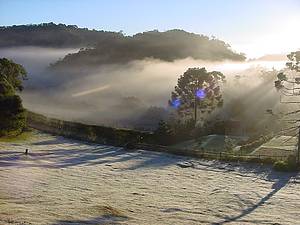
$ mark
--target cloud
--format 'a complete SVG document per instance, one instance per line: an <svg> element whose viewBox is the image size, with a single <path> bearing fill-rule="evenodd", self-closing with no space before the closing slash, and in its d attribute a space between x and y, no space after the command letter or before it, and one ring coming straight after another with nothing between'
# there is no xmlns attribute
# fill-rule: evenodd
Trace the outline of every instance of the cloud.
<svg viewBox="0 0 300 225"><path fill-rule="evenodd" d="M279 99L273 86L272 75L265 71L271 70L274 66L278 69L284 66L285 61L251 61L243 63L231 62L213 62L197 60L190 58L168 62L151 59L132 61L128 64L112 65L106 65L84 68L66 68L60 72L54 74L44 69L56 59L73 50L68 49L62 50L35 48L11 49L0 50L0 55L15 59L29 69L29 81L25 83L26 87L22 95L24 105L29 109L49 116L69 120L73 120L87 123L114 126L129 126L137 124L137 120L143 116L150 106L167 107L167 103L179 77L190 67L206 67L208 71L217 70L223 72L226 76L227 82L223 88L223 92L225 103L224 107L220 110L224 117L234 117L237 112L242 111L239 116L243 114L242 119L250 123L255 119L252 113L255 109L255 117L264 117L265 110L276 106ZM38 67L36 62L40 63ZM242 109L233 109L238 107Z"/></svg>

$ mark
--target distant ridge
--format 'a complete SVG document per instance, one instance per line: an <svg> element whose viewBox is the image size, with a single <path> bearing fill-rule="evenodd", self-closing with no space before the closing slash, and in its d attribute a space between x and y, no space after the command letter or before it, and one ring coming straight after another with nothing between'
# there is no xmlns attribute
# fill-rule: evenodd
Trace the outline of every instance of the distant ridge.
<svg viewBox="0 0 300 225"><path fill-rule="evenodd" d="M288 59L286 55L288 54L267 54L269 55L265 55L254 60L261 61L287 61Z"/></svg>
<svg viewBox="0 0 300 225"><path fill-rule="evenodd" d="M119 63L126 63L133 60L141 60L147 58L152 58L167 61L172 61L189 57L196 59L214 61L230 60L239 61L244 61L246 57L242 54L236 53L231 49L229 44L215 38L209 38L208 36L191 33L181 30L176 29L163 32L155 30L141 33L131 36L126 36L121 32L113 32L90 30L86 28L79 28L75 25L71 25L48 23L34 25L20 25L16 26L0 27L0 47L32 46L62 48L67 47L73 47L82 48L78 53L70 54L66 56L51 67L55 68L65 66L83 65L88 66L93 65Z"/></svg>
<svg viewBox="0 0 300 225"><path fill-rule="evenodd" d="M0 28L0 47L32 46L47 47L84 47L91 46L95 45L98 41L104 38L110 38L114 36L123 36L123 34L116 32L99 31L95 30L90 30L86 28L79 28L75 25L56 24L51 22L51 23L34 24L24 25L2 26Z"/></svg>

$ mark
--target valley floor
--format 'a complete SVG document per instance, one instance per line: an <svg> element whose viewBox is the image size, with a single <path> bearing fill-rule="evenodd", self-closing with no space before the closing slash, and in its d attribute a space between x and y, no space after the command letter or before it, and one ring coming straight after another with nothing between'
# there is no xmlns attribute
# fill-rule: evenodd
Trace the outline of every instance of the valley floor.
<svg viewBox="0 0 300 225"><path fill-rule="evenodd" d="M73 224L165 224L299 224L300 218L300 175L295 174L274 172L270 168L257 165L235 165L205 161L155 152L142 151L126 152L121 148L85 143L41 133L37 133L34 140L21 143L0 143L0 224L44 225ZM25 148L29 148L29 155L24 155Z"/></svg>

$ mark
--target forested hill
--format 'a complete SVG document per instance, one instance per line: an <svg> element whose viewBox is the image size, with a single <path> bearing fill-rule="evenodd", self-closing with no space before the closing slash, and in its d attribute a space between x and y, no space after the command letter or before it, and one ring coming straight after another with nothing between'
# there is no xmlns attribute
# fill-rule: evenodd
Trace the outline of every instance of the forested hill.
<svg viewBox="0 0 300 225"><path fill-rule="evenodd" d="M171 30L164 32L160 32L155 30L137 34L132 36L126 36L120 32L111 32L91 30L84 28L79 28L74 25L66 25L62 24L46 23L47 24L14 26L6 27L0 27L0 47L30 46L51 47L84 47L78 53L70 54L65 57L53 65L54 67L80 65L88 66L93 65L117 63L125 63L134 60L149 58L153 58L168 61L190 57L198 59L214 61L227 60L233 60L240 61L245 60L245 56L234 52L227 43L217 39L180 30Z"/></svg>
<svg viewBox="0 0 300 225"><path fill-rule="evenodd" d="M96 65L116 63L126 63L132 60L139 60L147 58L152 58L167 61L173 61L177 59L183 59L189 57L196 59L215 61L229 60L240 61L245 60L245 56L232 51L229 45L224 42L217 39L211 39L207 36L190 33L180 30L172 30L164 32L152 31L137 34L133 36L115 36L112 38L99 40L95 48L88 48L80 50L78 53L69 54L52 66L57 68L60 67L80 65Z"/></svg>
<svg viewBox="0 0 300 225"><path fill-rule="evenodd" d="M79 28L75 25L71 25L48 23L43 23L41 24L19 25L8 26L4 26L0 27L0 47L32 46L61 48L59 47L81 47L94 46L99 40L108 39L114 37L123 36L122 33L114 32L99 31L95 30L89 30L86 28Z"/></svg>

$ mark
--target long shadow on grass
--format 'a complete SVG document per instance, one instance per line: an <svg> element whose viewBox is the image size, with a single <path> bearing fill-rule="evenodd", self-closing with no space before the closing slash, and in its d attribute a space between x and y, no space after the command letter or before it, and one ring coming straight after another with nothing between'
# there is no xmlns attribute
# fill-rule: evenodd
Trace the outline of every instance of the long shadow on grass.
<svg viewBox="0 0 300 225"><path fill-rule="evenodd" d="M107 147L106 149L102 149L98 151L82 150L81 152L74 154L71 153L67 158L63 157L62 159L57 158L58 162L55 163L55 167L60 168L66 168L76 166L83 166L81 165L89 166L93 166L102 164L106 164L123 163L128 161L132 161L121 170L132 170L144 168L154 168L167 166L171 164L175 164L183 159L182 157L174 156L166 156L160 153L143 151L132 152L128 152L121 148ZM55 155L51 157L56 157Z"/></svg>
<svg viewBox="0 0 300 225"><path fill-rule="evenodd" d="M92 219L86 220L60 220L52 224L53 225L101 225L114 224L116 225L121 224L125 224L123 223L118 223L126 220L127 220L127 218L119 217L115 217L109 216L103 215L105 216L97 217Z"/></svg>
<svg viewBox="0 0 300 225"><path fill-rule="evenodd" d="M80 149L59 149L53 150L37 151L31 150L28 156L21 152L10 152L8 151L0 155L0 167L6 167L10 166L21 167L30 167L53 168L64 168L76 166L96 164L101 164L106 163L113 162L120 158L125 158L129 161L130 157L126 156L126 151L117 148L105 146L95 149L90 148Z"/></svg>
<svg viewBox="0 0 300 225"><path fill-rule="evenodd" d="M252 213L267 202L269 200L279 191L283 188L289 183L291 179L296 177L298 173L285 173L287 174L275 172L271 172L266 178L267 179L274 180L276 177L276 180L272 187L273 190L260 199L260 200L251 206L241 211L238 215L234 216L228 216L224 218L220 221L215 223L212 223L212 225L220 225L228 223L237 221L242 222L241 220L246 216Z"/></svg>
<svg viewBox="0 0 300 225"><path fill-rule="evenodd" d="M163 154L155 152L139 151L128 152L121 148L109 146L88 144L71 140L70 142L66 139L59 137L49 141L42 141L32 144L39 147L29 147L29 154L26 156L21 148L20 151L5 151L0 154L0 167L16 167L20 168L25 167L54 168L67 168L77 166L93 166L103 164L123 163L127 161L132 161L129 163L123 164L122 167L129 170L139 169L145 167L150 168L157 167L161 167L176 163L182 159L182 157L172 157L171 155L167 157ZM57 145L58 149L53 148L53 144ZM66 148L63 147L65 143Z"/></svg>
<svg viewBox="0 0 300 225"><path fill-rule="evenodd" d="M33 145L39 146L42 145L56 145L65 144L74 145L72 144L76 145L76 141L74 141L62 138L63 137L56 137L58 138L54 138L49 140L45 140L33 143Z"/></svg>
<svg viewBox="0 0 300 225"><path fill-rule="evenodd" d="M155 168L164 167L171 165L175 165L180 162L185 161L189 158L180 156L163 153L147 151L142 151L137 158L138 159L135 163L124 169L122 170L130 170L145 169L149 168L151 169Z"/></svg>

